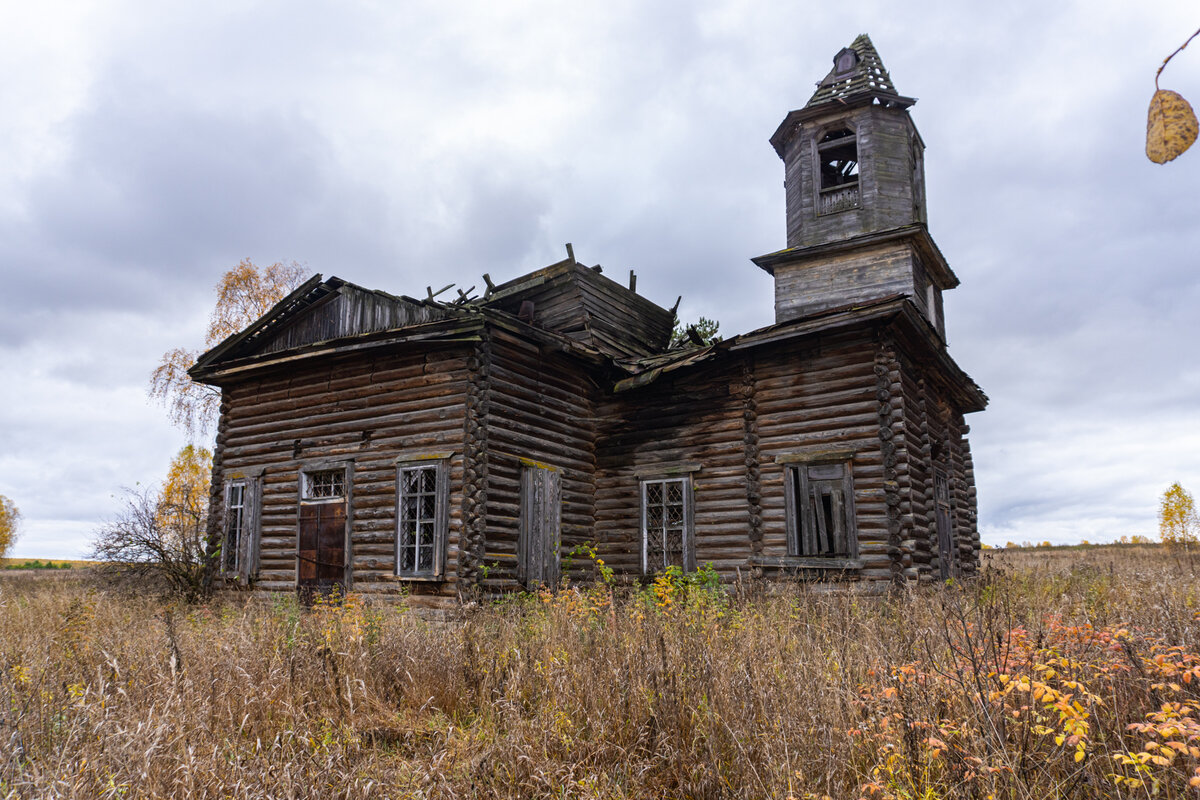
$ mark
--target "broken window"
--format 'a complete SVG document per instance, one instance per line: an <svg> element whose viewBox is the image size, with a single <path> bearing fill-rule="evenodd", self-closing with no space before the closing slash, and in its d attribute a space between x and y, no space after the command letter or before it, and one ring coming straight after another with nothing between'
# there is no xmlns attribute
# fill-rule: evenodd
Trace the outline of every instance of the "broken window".
<svg viewBox="0 0 1200 800"><path fill-rule="evenodd" d="M244 533L246 518L246 484L244 480L229 482L226 491L226 514L225 539L222 551L224 572L233 573L238 572L240 549L245 537Z"/></svg>
<svg viewBox="0 0 1200 800"><path fill-rule="evenodd" d="M520 497L520 528L518 536L518 578L526 588L533 589L540 585L554 586L559 581L561 530L561 488L560 473L552 467L526 464L522 467Z"/></svg>
<svg viewBox="0 0 1200 800"><path fill-rule="evenodd" d="M854 558L857 553L852 477L849 462L836 463L804 463L787 467L786 478L789 555L803 557L833 557Z"/></svg>
<svg viewBox="0 0 1200 800"><path fill-rule="evenodd" d="M435 461L400 465L397 470L397 529L395 570L398 577L436 579L442 576L447 526L447 499L448 487L445 461L440 459Z"/></svg>
<svg viewBox="0 0 1200 800"><path fill-rule="evenodd" d="M822 190L832 189L857 183L859 174L856 133L848 128L842 128L825 133L817 146L820 160L820 186Z"/></svg>
<svg viewBox="0 0 1200 800"><path fill-rule="evenodd" d="M650 574L661 571L670 566L677 566L686 571L694 570L694 554L692 508L692 488L691 477L687 477L653 480L643 480L641 484L643 559L643 573Z"/></svg>

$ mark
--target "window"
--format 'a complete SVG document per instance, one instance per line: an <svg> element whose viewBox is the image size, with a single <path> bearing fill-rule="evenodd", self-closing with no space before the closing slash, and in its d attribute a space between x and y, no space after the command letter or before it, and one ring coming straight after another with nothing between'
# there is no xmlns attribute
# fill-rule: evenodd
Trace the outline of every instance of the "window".
<svg viewBox="0 0 1200 800"><path fill-rule="evenodd" d="M400 463L397 468L397 523L395 571L397 576L415 579L438 579L442 576L448 524L447 509L448 484L446 463L444 459Z"/></svg>
<svg viewBox="0 0 1200 800"><path fill-rule="evenodd" d="M819 166L818 214L822 215L852 209L859 207L859 167L856 133L848 128L839 128L824 134L817 143L817 151Z"/></svg>
<svg viewBox="0 0 1200 800"><path fill-rule="evenodd" d="M303 499L307 501L318 500L339 500L345 495L345 471L341 469L330 469L304 473L304 488Z"/></svg>
<svg viewBox="0 0 1200 800"><path fill-rule="evenodd" d="M242 479L228 484L226 492L226 514L225 539L222 551L224 572L237 573L240 559L240 550L245 541L246 503L246 482Z"/></svg>
<svg viewBox="0 0 1200 800"><path fill-rule="evenodd" d="M817 558L857 558L857 543L850 461L838 463L802 463L786 467L786 497L789 556Z"/></svg>
<svg viewBox="0 0 1200 800"><path fill-rule="evenodd" d="M261 469L250 473L238 473L226 480L224 490L224 515L220 561L221 572L229 577L236 577L242 580L250 580L257 573L258 545L258 506Z"/></svg>
<svg viewBox="0 0 1200 800"><path fill-rule="evenodd" d="M670 566L677 566L687 571L693 570L695 562L692 513L692 484L690 475L684 477L641 481L643 559L643 572L647 574L661 571Z"/></svg>
<svg viewBox="0 0 1200 800"><path fill-rule="evenodd" d="M526 463L522 466L520 497L520 524L517 559L518 580L530 590L542 584L552 586L558 583L560 571L561 517L561 488L560 473L555 468Z"/></svg>

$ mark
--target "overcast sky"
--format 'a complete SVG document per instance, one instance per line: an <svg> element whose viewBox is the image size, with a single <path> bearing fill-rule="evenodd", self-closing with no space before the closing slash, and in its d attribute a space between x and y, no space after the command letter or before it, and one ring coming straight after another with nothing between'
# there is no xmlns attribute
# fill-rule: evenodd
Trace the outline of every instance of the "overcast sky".
<svg viewBox="0 0 1200 800"><path fill-rule="evenodd" d="M25 512L22 557L79 557L95 527L114 513L121 487L159 482L184 437L146 397L148 374L167 348L199 346L219 275L239 261L297 260L311 271L398 293L420 294L427 284L478 284L484 271L498 282L560 259L569 241L582 262L603 264L619 279L636 268L639 292L667 307L682 293L681 317L715 316L728 336L772 322L772 280L748 259L785 246L783 168L766 140L789 110L803 106L839 49L867 31L901 93L920 98L912 113L926 143L930 230L963 283L945 298L950 352L990 395L991 408L970 418L984 540L1099 541L1156 530L1157 497L1175 479L1200 492L1200 258L1200 148L1163 167L1144 157L1145 115L1157 65L1200 24L1195 2L826 3L753 0L662 2L64 2L0 3L0 490ZM1169 65L1161 83L1200 103L1200 40Z"/></svg>

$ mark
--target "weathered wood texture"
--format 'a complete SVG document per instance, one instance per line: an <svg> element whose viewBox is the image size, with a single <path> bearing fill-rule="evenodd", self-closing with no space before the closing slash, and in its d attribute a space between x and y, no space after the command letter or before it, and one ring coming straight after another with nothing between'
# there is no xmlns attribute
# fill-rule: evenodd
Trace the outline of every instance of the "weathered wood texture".
<svg viewBox="0 0 1200 800"><path fill-rule="evenodd" d="M395 577L396 505L396 458L408 454L449 452L450 513L445 583L411 583L411 593L453 595L462 518L463 440L468 350L442 347L328 359L226 386L219 431L217 469L225 474L262 467L261 546L258 588L288 590L296 586L297 515L300 471L304 465L325 460L353 462L350 508L350 584L355 592L396 592L403 586ZM222 513L219 501L212 509L219 519Z"/></svg>
<svg viewBox="0 0 1200 800"><path fill-rule="evenodd" d="M909 527L900 491L906 446L892 439L903 430L898 366L891 355L878 362L874 332L866 329L847 334L759 348L752 363L745 354L614 397L601 410L603 429L598 443L596 528L607 561L621 571L633 575L640 569L640 532L638 476L685 462L700 465L694 474L696 563L713 563L726 579L761 568L769 575L780 575L779 567L762 567L771 560L788 556L785 494L786 464L790 455L815 449L850 454L861 568L849 577L892 580L894 569L902 569L901 533ZM891 446L889 466L885 466L885 442ZM881 434L881 420L885 421L889 432Z"/></svg>
<svg viewBox="0 0 1200 800"><path fill-rule="evenodd" d="M560 473L561 519L561 551L567 554L575 546L595 538L593 532L596 425L592 399L596 388L583 365L558 352L550 352L515 335L499 330L492 333L491 390L488 446L489 450L488 515L487 521L484 587L492 591L521 589L516 569L520 528L521 470L524 462L536 462L556 469Z"/></svg>
<svg viewBox="0 0 1200 800"><path fill-rule="evenodd" d="M923 144L906 110L876 106L860 106L848 109L833 105L830 113L803 123L793 134L784 152L788 247L801 247L848 239L870 230L885 230L925 221L923 158ZM859 162L859 199L857 208L824 214L819 213L820 185L817 145L826 132L849 126L856 134Z"/></svg>
<svg viewBox="0 0 1200 800"><path fill-rule="evenodd" d="M334 293L323 299L289 324L272 333L267 341L258 345L256 349L258 353L272 353L353 335L360 335L430 322L446 318L448 313L440 308L409 301L380 292L367 290L345 283Z"/></svg>
<svg viewBox="0 0 1200 800"><path fill-rule="evenodd" d="M711 562L726 576L746 567L750 546L745 457L742 365L732 357L715 366L698 369L676 377L664 377L650 385L611 397L597 411L602 424L597 444L595 530L605 562L626 575L637 575L641 570L640 477L668 476L684 462L701 465L692 475L695 529L695 559L698 566Z"/></svg>
<svg viewBox="0 0 1200 800"><path fill-rule="evenodd" d="M902 390L904 401L905 438L909 453L906 466L910 474L906 500L912 516L911 536L908 545L917 572L908 576L923 582L972 573L978 568L979 547L973 473L963 414L946 400L945 376L939 375L933 366L922 361L917 352L901 356ZM935 487L935 476L938 471L947 477L951 492L951 541L949 554L941 552L938 539Z"/></svg>
<svg viewBox="0 0 1200 800"><path fill-rule="evenodd" d="M775 267L775 305L777 323L797 319L825 310L902 294L915 295L913 272L916 258L911 248L902 244L889 243L809 260L799 260Z"/></svg>
<svg viewBox="0 0 1200 800"><path fill-rule="evenodd" d="M644 356L659 352L666 347L673 325L673 314L592 269L567 260L497 288L496 299L488 301L489 306L517 314L526 300L534 304L534 324L569 336L592 346L604 354L615 357Z"/></svg>

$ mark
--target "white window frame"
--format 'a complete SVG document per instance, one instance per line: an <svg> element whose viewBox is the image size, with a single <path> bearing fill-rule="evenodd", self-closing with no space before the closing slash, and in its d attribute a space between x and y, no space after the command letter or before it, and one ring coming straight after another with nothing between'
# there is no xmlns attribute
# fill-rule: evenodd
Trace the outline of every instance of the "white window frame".
<svg viewBox="0 0 1200 800"><path fill-rule="evenodd" d="M305 503L336 502L345 501L348 497L347 484L349 480L349 472L344 465L339 464L335 466L317 466L303 469L301 473L301 501ZM341 482L341 492L337 494L319 495L314 492L316 482L315 477L323 475L337 475L340 474Z"/></svg>
<svg viewBox="0 0 1200 800"><path fill-rule="evenodd" d="M444 579L449 522L449 477L448 458L440 456L427 457L410 457L396 460L396 485L394 559L393 574L402 580L427 581L439 581ZM407 520L405 516L405 500L404 477L406 473L420 472L425 470L432 471L434 478L434 514L432 519L417 520L417 534L427 531L432 539L433 556L431 569L419 569L419 547L413 570L401 570L401 551ZM427 528L421 528L423 522L428 524Z"/></svg>
<svg viewBox="0 0 1200 800"><path fill-rule="evenodd" d="M652 566L649 562L649 546L652 533L648 497L648 487L652 484L662 485L664 499L669 484L678 484L682 490L682 549L683 571L688 572L695 572L695 543L693 481L690 474L676 476L647 478L641 478L639 487L640 499L641 562L642 574L649 575L665 570L666 564ZM655 531L664 538L661 551L666 552L665 542L666 528L660 524Z"/></svg>

